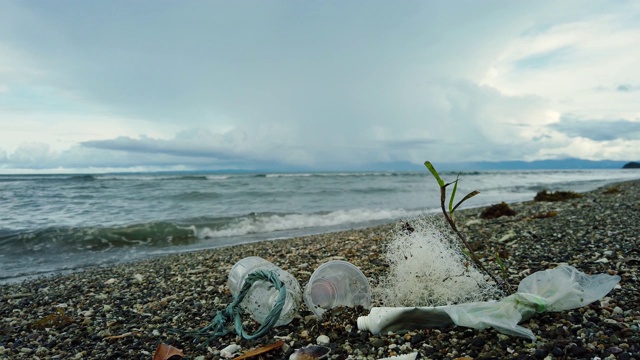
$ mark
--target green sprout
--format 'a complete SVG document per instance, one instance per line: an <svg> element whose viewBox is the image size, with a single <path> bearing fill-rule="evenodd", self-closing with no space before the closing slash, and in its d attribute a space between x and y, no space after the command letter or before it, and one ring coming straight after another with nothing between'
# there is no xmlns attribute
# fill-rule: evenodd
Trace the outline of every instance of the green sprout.
<svg viewBox="0 0 640 360"><path fill-rule="evenodd" d="M505 265L499 257L496 258L502 272L502 281L500 281L490 272L486 269L477 256L469 243L458 229L456 225L454 213L457 208L463 203L469 199L479 194L479 191L475 190L467 194L464 198L454 205L454 201L457 190L459 175L454 182L447 183L442 179L431 162L427 161L424 164L435 178L440 188L441 200L441 208L446 221L463 244L466 249L465 254L469 256L476 266L483 271L498 285L506 289L508 293L512 293L512 289L508 282ZM448 212L445 206L446 200L446 188L453 183L453 190L448 205Z"/></svg>
<svg viewBox="0 0 640 360"><path fill-rule="evenodd" d="M500 268L502 277L506 282L507 276L507 269L505 264L500 256L498 252L495 253L495 258L497 263Z"/></svg>

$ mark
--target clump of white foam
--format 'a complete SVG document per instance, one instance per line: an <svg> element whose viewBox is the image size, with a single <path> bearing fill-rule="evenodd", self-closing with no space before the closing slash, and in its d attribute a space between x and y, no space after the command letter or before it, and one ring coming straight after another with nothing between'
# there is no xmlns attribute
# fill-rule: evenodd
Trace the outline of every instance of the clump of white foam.
<svg viewBox="0 0 640 360"><path fill-rule="evenodd" d="M440 222L434 217L423 217L405 222L413 229L407 231L406 226L398 226L386 251L386 259L389 265L389 271L379 279L373 290L373 298L383 306L436 306L488 300L500 296L500 291L492 284L487 282L484 275L479 272L461 250L460 242L451 232L441 229L445 224Z"/></svg>

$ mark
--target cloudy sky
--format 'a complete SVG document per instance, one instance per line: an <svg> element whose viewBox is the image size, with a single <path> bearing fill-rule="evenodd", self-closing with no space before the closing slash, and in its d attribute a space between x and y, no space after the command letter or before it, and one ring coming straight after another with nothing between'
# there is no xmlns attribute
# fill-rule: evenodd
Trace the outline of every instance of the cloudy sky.
<svg viewBox="0 0 640 360"><path fill-rule="evenodd" d="M595 160L640 160L640 1L474 1L168 1L0 1L0 173L22 172L115 171L269 168L345 169L389 162L450 162L554 159L571 157Z"/></svg>

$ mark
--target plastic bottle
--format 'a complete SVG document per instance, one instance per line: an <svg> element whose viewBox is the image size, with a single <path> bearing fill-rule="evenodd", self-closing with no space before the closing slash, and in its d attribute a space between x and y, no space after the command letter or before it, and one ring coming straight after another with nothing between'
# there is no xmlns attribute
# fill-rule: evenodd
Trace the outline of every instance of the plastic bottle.
<svg viewBox="0 0 640 360"><path fill-rule="evenodd" d="M315 270L305 288L303 295L304 300L307 306L314 314L320 318L326 310L339 306L355 307L361 305L366 308L370 308L371 296L371 292L368 280L364 274L355 266L347 261L338 260L334 260L323 264Z"/></svg>
<svg viewBox="0 0 640 360"><path fill-rule="evenodd" d="M279 319L274 326L279 326L288 324L296 314L301 303L301 289L299 283L291 274L272 263L258 256L250 256L242 259L235 264L228 275L228 286L232 295L236 296L241 290L247 276L251 273L257 270L272 271L276 272L286 289L286 294L285 303ZM270 282L262 281L255 281L242 301L240 305L252 318L262 324L271 310L272 310L278 298L279 293Z"/></svg>

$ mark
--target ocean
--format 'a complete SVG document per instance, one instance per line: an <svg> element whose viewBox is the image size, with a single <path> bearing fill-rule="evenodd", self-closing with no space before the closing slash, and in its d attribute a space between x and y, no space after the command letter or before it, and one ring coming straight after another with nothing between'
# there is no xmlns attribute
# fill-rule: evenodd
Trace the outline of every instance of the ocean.
<svg viewBox="0 0 640 360"><path fill-rule="evenodd" d="M439 212L439 187L426 168L420 172L289 173L230 174L210 173L148 173L72 175L0 175L0 283L16 282L30 277L76 271L89 266L105 266L174 253L372 226L418 216ZM620 170L487 171L440 174L445 181L453 181L459 174L458 199L474 189L481 193L464 204L469 207L530 200L541 190L589 191L609 183L640 178L640 171Z"/></svg>

